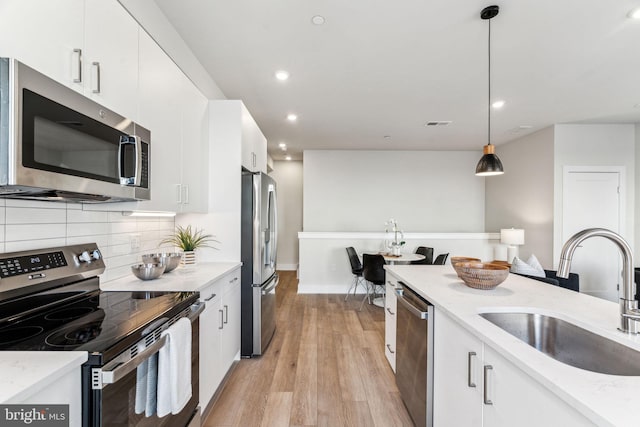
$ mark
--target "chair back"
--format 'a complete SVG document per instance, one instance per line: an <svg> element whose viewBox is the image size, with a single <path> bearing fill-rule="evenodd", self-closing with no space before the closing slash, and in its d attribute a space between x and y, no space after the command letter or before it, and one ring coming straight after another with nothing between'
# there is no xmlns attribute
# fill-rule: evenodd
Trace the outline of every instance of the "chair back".
<svg viewBox="0 0 640 427"><path fill-rule="evenodd" d="M346 249L349 259L351 267L352 273L353 274L361 274L362 272L363 267L354 248L352 247L347 247Z"/></svg>
<svg viewBox="0 0 640 427"><path fill-rule="evenodd" d="M386 264L383 255L377 255L363 254L363 275L364 279L368 281L377 285L384 285L385 283L386 273L383 266Z"/></svg>
<svg viewBox="0 0 640 427"><path fill-rule="evenodd" d="M416 261L412 261L411 264L425 264L429 265L433 264L433 248L430 247L420 246L416 249L415 253L418 254L423 255L426 257L424 259Z"/></svg>
<svg viewBox="0 0 640 427"><path fill-rule="evenodd" d="M449 253L445 253L443 254L439 254L436 258L433 263L433 265L445 265L445 263L448 257Z"/></svg>

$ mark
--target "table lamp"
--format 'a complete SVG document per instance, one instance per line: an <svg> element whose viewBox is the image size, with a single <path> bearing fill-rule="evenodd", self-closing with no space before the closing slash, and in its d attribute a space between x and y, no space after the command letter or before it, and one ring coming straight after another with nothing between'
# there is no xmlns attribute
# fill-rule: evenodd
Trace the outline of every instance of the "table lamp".
<svg viewBox="0 0 640 427"><path fill-rule="evenodd" d="M514 258L518 256L518 246L524 244L524 229L519 229L512 228L508 229L500 229L500 242L507 245L507 260L510 264Z"/></svg>

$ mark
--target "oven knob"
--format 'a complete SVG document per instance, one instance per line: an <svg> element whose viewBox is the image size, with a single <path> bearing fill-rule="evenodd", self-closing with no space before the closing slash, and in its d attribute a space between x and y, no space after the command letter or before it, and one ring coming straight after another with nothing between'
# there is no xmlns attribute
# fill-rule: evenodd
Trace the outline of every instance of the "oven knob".
<svg viewBox="0 0 640 427"><path fill-rule="evenodd" d="M88 251L83 251L78 257L79 262L87 262L87 263L91 262L92 259L91 256Z"/></svg>
<svg viewBox="0 0 640 427"><path fill-rule="evenodd" d="M99 250L98 251L97 249L92 252L91 256L93 260L99 260L101 258L101 254Z"/></svg>

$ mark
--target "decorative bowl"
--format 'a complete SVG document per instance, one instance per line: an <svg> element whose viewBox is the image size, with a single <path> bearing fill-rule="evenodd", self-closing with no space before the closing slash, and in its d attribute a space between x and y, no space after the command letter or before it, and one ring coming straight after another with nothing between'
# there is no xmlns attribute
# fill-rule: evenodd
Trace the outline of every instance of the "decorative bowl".
<svg viewBox="0 0 640 427"><path fill-rule="evenodd" d="M165 270L165 265L158 263L144 263L140 264L132 265L131 270L135 276L142 280L152 280L157 278L161 276Z"/></svg>
<svg viewBox="0 0 640 427"><path fill-rule="evenodd" d="M457 264L464 262L480 262L481 260L477 258L468 257L456 256L455 257L451 257L451 264L454 269L459 277L460 277L459 270L458 272Z"/></svg>
<svg viewBox="0 0 640 427"><path fill-rule="evenodd" d="M459 276L467 286L476 289L488 290L493 289L505 280L509 274L509 269L505 266L484 262L471 261L469 262L461 262L457 264Z"/></svg>
<svg viewBox="0 0 640 427"><path fill-rule="evenodd" d="M143 263L158 263L166 266L164 272L165 274L173 270L178 266L180 262L182 257L182 253L156 253L152 254L148 254L142 255L142 259Z"/></svg>

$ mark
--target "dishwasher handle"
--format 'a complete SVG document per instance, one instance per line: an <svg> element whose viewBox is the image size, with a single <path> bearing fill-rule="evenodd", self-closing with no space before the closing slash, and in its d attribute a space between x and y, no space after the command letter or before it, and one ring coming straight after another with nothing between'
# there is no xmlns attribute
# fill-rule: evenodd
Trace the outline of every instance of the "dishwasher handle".
<svg viewBox="0 0 640 427"><path fill-rule="evenodd" d="M428 311L422 311L409 302L404 296L403 290L397 288L396 291L397 301L403 305L410 313L419 318L424 320L428 319Z"/></svg>

